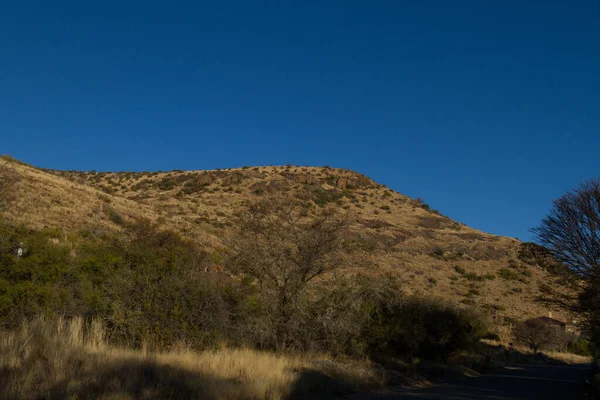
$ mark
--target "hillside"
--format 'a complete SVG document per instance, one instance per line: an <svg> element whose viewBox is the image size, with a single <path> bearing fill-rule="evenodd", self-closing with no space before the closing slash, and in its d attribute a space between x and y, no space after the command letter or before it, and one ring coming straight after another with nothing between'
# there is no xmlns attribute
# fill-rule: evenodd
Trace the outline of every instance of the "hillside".
<svg viewBox="0 0 600 400"><path fill-rule="evenodd" d="M256 198L271 193L280 193L311 201L315 207L333 203L341 210L352 212L356 219L350 239L369 252L369 268L374 273L388 273L400 277L407 293L440 296L459 303L474 305L499 319L503 317L518 319L528 316L546 315L550 309L535 301L544 285L557 288L556 278L541 267L523 262L519 257L520 242L515 239L483 233L447 218L420 201L409 198L354 171L324 167L268 166L206 171L135 172L88 172L44 170L17 162L9 164L21 177L16 196L6 217L9 221L33 228L58 227L74 232L86 229L119 229L120 220L141 217L164 221L165 225L213 249L219 245L219 239L232 230L230 216ZM555 316L566 318L559 310L554 310Z"/></svg>

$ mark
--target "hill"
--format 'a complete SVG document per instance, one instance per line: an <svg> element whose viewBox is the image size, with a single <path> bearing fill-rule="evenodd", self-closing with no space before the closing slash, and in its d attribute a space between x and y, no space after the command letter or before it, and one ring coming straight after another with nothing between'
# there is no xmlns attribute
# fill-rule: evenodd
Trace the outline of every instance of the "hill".
<svg viewBox="0 0 600 400"><path fill-rule="evenodd" d="M540 266L521 257L522 243L516 239L492 235L473 229L442 215L420 200L407 197L356 172L328 167L269 166L205 171L139 172L98 172L62 171L37 168L18 162L9 165L21 178L7 216L10 222L34 228L59 227L74 233L86 229L118 230L123 220L143 217L158 221L213 250L219 246L220 239L233 229L231 216L258 197L278 193L309 201L316 207L330 205L353 214L356 221L348 238L369 253L369 271L378 274L392 274L400 278L408 294L439 296L458 303L472 305L489 313L498 320L547 315L550 309L535 300L549 288L562 291L559 278ZM559 310L554 310L555 317L568 318Z"/></svg>

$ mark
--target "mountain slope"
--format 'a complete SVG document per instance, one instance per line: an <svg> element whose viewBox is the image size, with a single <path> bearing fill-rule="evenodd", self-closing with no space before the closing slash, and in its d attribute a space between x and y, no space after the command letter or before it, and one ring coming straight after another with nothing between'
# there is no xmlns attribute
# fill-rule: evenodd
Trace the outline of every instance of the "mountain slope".
<svg viewBox="0 0 600 400"><path fill-rule="evenodd" d="M370 270L374 273L389 273L401 278L408 293L440 296L455 302L477 306L499 319L503 317L518 319L528 316L546 315L549 309L535 301L545 284L558 289L557 278L538 266L523 262L518 255L522 243L515 239L487 234L458 223L431 210L427 205L396 192L356 172L326 167L260 167L205 171L182 171L143 173L122 172L112 173L42 170L17 162L10 165L21 177L16 198L7 214L8 220L35 228L58 227L71 231L87 229L119 229L120 220L141 217L164 221L165 225L213 249L219 245L219 239L232 230L231 215L258 197L271 193L280 193L309 201L316 207L330 204L355 214L357 222L349 239L369 252ZM553 310L558 317L567 318L558 310Z"/></svg>

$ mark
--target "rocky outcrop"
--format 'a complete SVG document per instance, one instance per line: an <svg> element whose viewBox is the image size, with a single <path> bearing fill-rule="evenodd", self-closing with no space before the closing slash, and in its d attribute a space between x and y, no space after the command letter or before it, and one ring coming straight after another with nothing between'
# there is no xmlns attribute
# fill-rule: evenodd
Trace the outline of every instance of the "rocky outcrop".
<svg viewBox="0 0 600 400"><path fill-rule="evenodd" d="M342 177L338 177L335 182L335 187L341 190L346 190L347 188L347 184L346 180Z"/></svg>

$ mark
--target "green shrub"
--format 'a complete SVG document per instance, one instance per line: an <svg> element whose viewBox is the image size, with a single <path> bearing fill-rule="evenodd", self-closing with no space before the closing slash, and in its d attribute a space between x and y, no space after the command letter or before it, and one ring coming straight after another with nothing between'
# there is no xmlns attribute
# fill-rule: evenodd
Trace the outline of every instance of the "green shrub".
<svg viewBox="0 0 600 400"><path fill-rule="evenodd" d="M441 258L444 256L444 252L443 248L439 247L440 246L435 246L430 253L436 257Z"/></svg>
<svg viewBox="0 0 600 400"><path fill-rule="evenodd" d="M368 329L372 351L408 356L416 356L428 359L445 359L454 352L472 348L487 331L485 323L481 316L470 309L460 309L438 300L412 298L407 300L374 309L374 318Z"/></svg>
<svg viewBox="0 0 600 400"><path fill-rule="evenodd" d="M465 278L470 281L483 281L484 279L484 277L479 275L475 273L470 272L463 275L464 277Z"/></svg>
<svg viewBox="0 0 600 400"><path fill-rule="evenodd" d="M567 346L567 350L571 353L576 354L583 356L591 356L593 353L593 347L591 342L584 338L580 337L570 342Z"/></svg>
<svg viewBox="0 0 600 400"><path fill-rule="evenodd" d="M466 273L466 270L463 268L457 265L453 267L455 268L454 269L458 274L463 275Z"/></svg>
<svg viewBox="0 0 600 400"><path fill-rule="evenodd" d="M509 280L519 280L520 278L519 273L513 270L505 268L501 268L498 272L498 276L499 276L504 279Z"/></svg>
<svg viewBox="0 0 600 400"><path fill-rule="evenodd" d="M131 222L122 219L120 233L109 233L88 229L75 236L56 230L33 231L0 223L0 328L12 328L37 315L81 315L106 321L110 341L137 346L146 343L167 347L180 341L199 347L214 346L221 342L261 348L272 348L273 334L269 329L268 299L260 296L257 282L249 279L230 279L204 272L207 266L227 263L218 255L211 256L180 236L146 220ZM349 354L357 356L384 353L432 358L444 358L455 351L470 348L485 331L483 321L471 311L456 308L435 300L401 297L399 284L391 277L366 278L353 276L345 281L337 280L315 283L314 291L298 297L296 318L290 320L290 349ZM22 241L26 252L23 258L16 257L16 249ZM362 251L367 244L349 244ZM438 282L430 277L431 286Z"/></svg>

